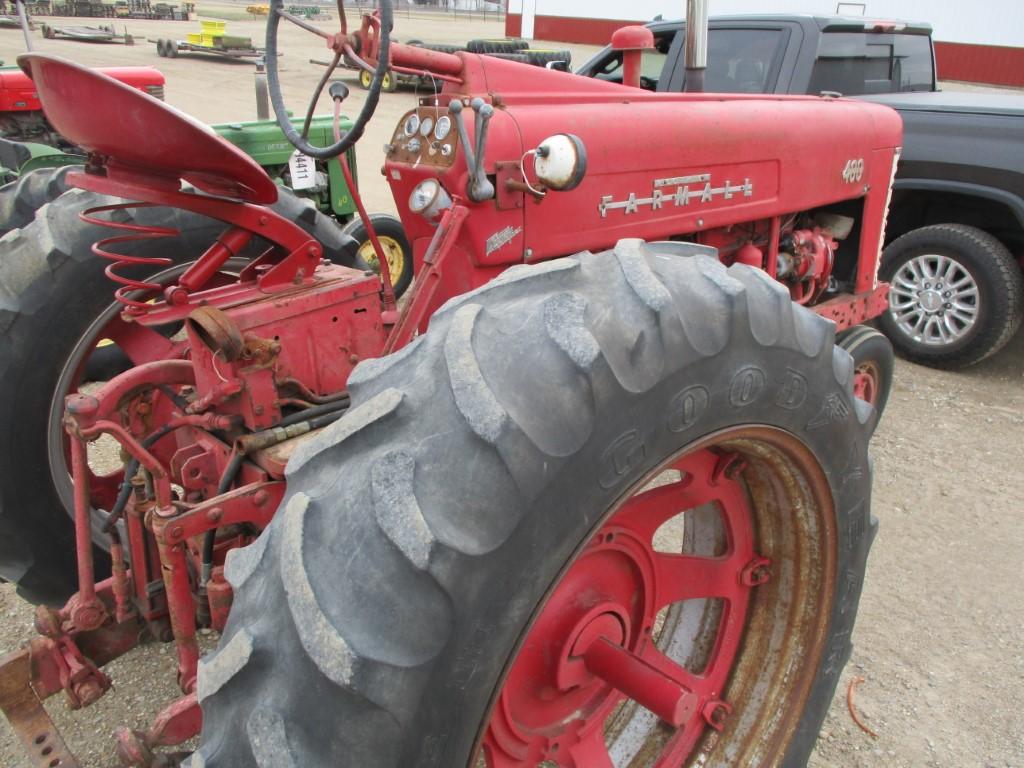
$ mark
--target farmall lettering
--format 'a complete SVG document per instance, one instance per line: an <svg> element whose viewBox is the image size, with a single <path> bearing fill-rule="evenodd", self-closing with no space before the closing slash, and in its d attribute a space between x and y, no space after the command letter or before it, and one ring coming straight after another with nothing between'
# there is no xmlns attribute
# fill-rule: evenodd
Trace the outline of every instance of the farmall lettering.
<svg viewBox="0 0 1024 768"><path fill-rule="evenodd" d="M715 186L710 173L657 179L653 180L653 191L650 197L638 197L636 193L631 193L626 200L615 201L613 195L603 196L599 204L599 210L602 218L606 218L609 211L620 209L624 210L624 215L634 214L649 206L652 211L660 210L664 206L685 207L693 204L698 205L710 203L717 197L730 200L737 196L748 198L753 196L753 185L749 178L745 178L742 183L734 184L731 180L727 180L720 186Z"/></svg>

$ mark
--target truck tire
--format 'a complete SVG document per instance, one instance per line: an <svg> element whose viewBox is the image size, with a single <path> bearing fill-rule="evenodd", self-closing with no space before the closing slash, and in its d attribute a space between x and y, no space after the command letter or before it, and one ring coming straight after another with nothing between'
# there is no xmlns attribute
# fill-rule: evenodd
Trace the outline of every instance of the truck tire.
<svg viewBox="0 0 1024 768"><path fill-rule="evenodd" d="M872 431L884 412L891 390L895 367L895 359L892 345L886 336L869 326L858 325L843 332L837 336L836 345L850 354L853 359L855 368L854 389L855 395L873 406L875 412L872 417L871 425Z"/></svg>
<svg viewBox="0 0 1024 768"><path fill-rule="evenodd" d="M64 166L57 168L41 168L26 174L0 188L0 235L27 225L33 220L38 209L66 192L69 187L66 181L68 171L81 170L81 166Z"/></svg>
<svg viewBox="0 0 1024 768"><path fill-rule="evenodd" d="M809 757L845 662L875 521L870 514L869 408L852 395L853 364L834 344L833 325L795 304L779 284L743 265L726 268L698 246L626 240L612 251L512 268L483 288L449 301L412 345L386 358L360 363L351 377L352 410L292 455L286 498L269 527L252 546L230 553L226 570L236 598L219 648L201 662L197 684L205 726L192 766L361 766L472 766L481 740L487 766L611 766L600 725L617 701L611 689L580 664L578 653L614 660L602 672L646 699L652 686L635 683L651 667L631 661L635 650L665 673L648 674L675 693L656 707L688 722L678 735L679 761L708 749L712 765L803 765ZM652 764L667 734L646 710L626 701L610 729L615 765ZM696 710L725 730L717 740L706 737L704 720L663 674L687 681L700 691Z"/></svg>
<svg viewBox="0 0 1024 768"><path fill-rule="evenodd" d="M396 297L401 297L411 285L414 274L413 252L400 220L388 214L377 213L370 215L375 230L383 248L386 252L385 256L389 264L393 287ZM358 256L362 261L379 274L378 260L362 220L357 216L343 228L343 232L353 238L358 244Z"/></svg>
<svg viewBox="0 0 1024 768"><path fill-rule="evenodd" d="M60 604L76 589L74 535L70 519L71 487L64 458L60 417L64 395L71 391L83 360L104 336L99 318L116 313L113 293L116 286L103 274L107 263L90 253L92 243L113 231L81 223L78 213L114 200L75 188L40 209L33 223L0 237L0 396L8 405L0 413L0 577L17 584L19 593L30 602ZM142 208L125 212L133 223L170 225L181 230L181 237L125 245L124 252L172 259L179 270L223 231L225 224L176 209ZM334 222L285 189L274 208L312 233L324 246L325 254L341 263L354 263L354 244ZM101 545L107 538L98 532L105 515L97 511L94 541ZM106 556L97 549L97 564L105 569ZM253 244L252 253L259 253L260 243Z"/></svg>
<svg viewBox="0 0 1024 768"><path fill-rule="evenodd" d="M940 224L921 228L905 234L885 248L879 276L890 283L890 308L878 321L897 350L908 359L933 367L955 369L976 364L1001 349L1019 329L1024 313L1024 275L1008 248L991 235L970 225Z"/></svg>

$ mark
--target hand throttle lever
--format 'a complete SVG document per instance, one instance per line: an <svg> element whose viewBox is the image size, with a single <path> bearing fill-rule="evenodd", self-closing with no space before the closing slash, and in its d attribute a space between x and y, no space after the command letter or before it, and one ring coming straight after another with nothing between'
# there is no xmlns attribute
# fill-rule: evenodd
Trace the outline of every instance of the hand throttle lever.
<svg viewBox="0 0 1024 768"><path fill-rule="evenodd" d="M467 187L467 195L472 202L482 202L493 198L495 194L494 186L487 177L484 168L484 159L486 144L486 138L489 122L494 113L494 108L478 97L471 100L471 107L475 113L475 133L476 143L475 150L470 144L466 128L462 117L463 105L460 100L452 100L448 106L459 135L470 171Z"/></svg>

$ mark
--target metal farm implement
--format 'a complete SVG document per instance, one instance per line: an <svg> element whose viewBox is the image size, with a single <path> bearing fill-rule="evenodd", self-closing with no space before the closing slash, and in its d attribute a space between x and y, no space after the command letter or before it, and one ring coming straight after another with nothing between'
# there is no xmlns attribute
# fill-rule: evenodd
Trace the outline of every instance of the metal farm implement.
<svg viewBox="0 0 1024 768"><path fill-rule="evenodd" d="M134 45L134 37L125 30L123 33L118 33L114 27L101 25L95 27L89 26L67 26L59 27L43 24L41 30L44 37L50 39L69 39L89 42L110 43L121 43L127 45Z"/></svg>
<svg viewBox="0 0 1024 768"><path fill-rule="evenodd" d="M256 47L250 38L226 35L226 22L203 20L200 33L190 33L185 40L165 39L154 40L160 57L175 58L182 53L195 53L235 59L244 58L262 60L266 53L264 49Z"/></svg>
<svg viewBox="0 0 1024 768"><path fill-rule="evenodd" d="M699 91L706 38L690 23L686 94L642 90L640 57L654 44L649 29L627 26L612 38L624 71L621 85L466 52L449 53L390 42L390 1L353 31L324 32L289 14L277 0L269 8L266 50L271 99L282 129L302 154L341 163L374 112L388 71L444 82L400 119L385 150L384 170L416 259L416 282L399 310L388 269L378 276L357 256L354 242L274 184L253 160L202 126L143 93L53 55L21 56L53 128L89 155L70 192L18 236L0 240L0 395L9 404L0 429L0 536L19 548L0 551L0 573L39 605L34 640L0 660L0 704L36 766L77 765L40 702L61 692L72 709L92 704L112 686L102 665L144 641L174 643L181 694L145 731L119 730L116 747L123 765L262 766L641 766L802 764L810 753L846 658L872 534L868 443L888 393L892 354L863 323L885 310L887 289L875 276L902 126L890 109L836 98L708 95ZM336 115L333 146L313 147L288 116L277 75L278 24L283 17L323 38L332 58L311 105L327 87ZM329 77L345 57L373 72L366 104L348 132L337 127L346 88ZM100 342L116 344L131 363L103 385L83 386L83 367ZM222 633L218 649L202 659L196 633L205 626ZM101 443L118 446L114 469L96 460ZM199 735L197 752L161 753ZM61 244L90 232L82 249ZM707 12L691 1L690 20Z"/></svg>

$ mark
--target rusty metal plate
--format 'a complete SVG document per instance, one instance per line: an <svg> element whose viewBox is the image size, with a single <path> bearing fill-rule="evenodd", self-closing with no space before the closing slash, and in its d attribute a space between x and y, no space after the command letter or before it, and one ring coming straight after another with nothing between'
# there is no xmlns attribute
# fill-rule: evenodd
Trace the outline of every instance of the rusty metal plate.
<svg viewBox="0 0 1024 768"><path fill-rule="evenodd" d="M0 661L0 707L21 741L32 764L40 768L79 768L79 763L69 750L31 685L31 658L28 648L5 655Z"/></svg>

